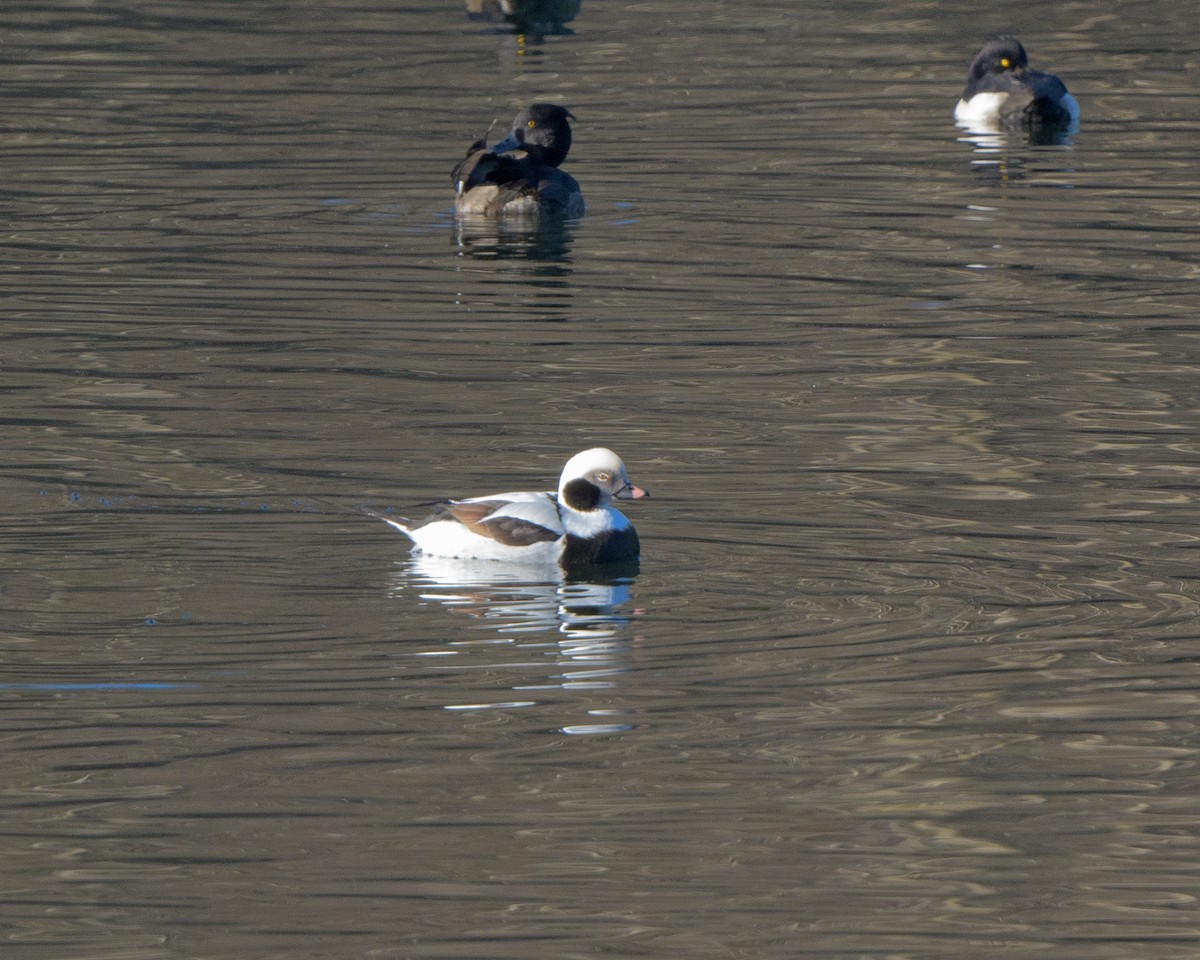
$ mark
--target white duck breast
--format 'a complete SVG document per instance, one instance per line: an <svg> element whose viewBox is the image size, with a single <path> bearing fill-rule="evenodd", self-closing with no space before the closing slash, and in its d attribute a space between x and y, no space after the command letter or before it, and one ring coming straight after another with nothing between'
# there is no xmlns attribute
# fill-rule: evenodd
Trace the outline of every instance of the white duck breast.
<svg viewBox="0 0 1200 960"><path fill-rule="evenodd" d="M627 518L611 505L613 499L638 499L648 495L630 482L621 460L610 450L597 447L572 457L562 472L558 493L514 492L440 503L426 521L414 524L375 514L409 537L420 552L433 556L535 563L557 562L563 566L636 561L641 550L637 535Z"/></svg>
<svg viewBox="0 0 1200 960"><path fill-rule="evenodd" d="M956 124L974 131L996 133L1000 132L1000 109L1010 95L1002 92L982 92L974 94L970 99L960 99L955 108L954 117Z"/></svg>

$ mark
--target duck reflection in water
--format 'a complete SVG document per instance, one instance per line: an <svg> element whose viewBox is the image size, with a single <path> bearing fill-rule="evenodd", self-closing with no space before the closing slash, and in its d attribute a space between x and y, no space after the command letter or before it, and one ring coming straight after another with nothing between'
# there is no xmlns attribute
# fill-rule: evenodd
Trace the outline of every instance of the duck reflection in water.
<svg viewBox="0 0 1200 960"><path fill-rule="evenodd" d="M579 14L582 0L467 0L466 7L469 20L509 25L514 33L537 39L549 35L564 35L572 32L565 26Z"/></svg>
<svg viewBox="0 0 1200 960"><path fill-rule="evenodd" d="M581 570L569 577L550 569L528 569L489 562L418 555L403 563L394 588L395 594L416 591L423 604L438 603L456 615L471 619L475 630L498 635L481 639L462 638L448 642L447 649L421 653L435 669L520 672L524 678L497 697L491 689L474 702L445 703L445 709L460 711L535 708L557 715L567 703L575 719L551 721L568 734L611 734L635 728L628 710L611 702L611 690L625 685L620 678L632 673L638 640L631 627L641 612L632 607L637 564L597 566L584 580ZM580 722L578 700L560 701L564 692L578 693L604 691L604 702L586 707L586 721ZM531 653L547 659L544 668L529 660ZM519 650L515 663L504 651Z"/></svg>
<svg viewBox="0 0 1200 960"><path fill-rule="evenodd" d="M637 613L629 609L638 563L606 564L572 571L570 577L550 567L518 567L484 561L417 555L406 562L397 588L419 589L421 600L439 602L457 614L477 620L480 626L506 634L522 634L553 631L575 640L602 641L619 640L623 629Z"/></svg>
<svg viewBox="0 0 1200 960"><path fill-rule="evenodd" d="M528 261L546 265L547 276L557 279L572 273L570 266L573 260L571 249L578 226L577 221L560 218L527 218L513 217L495 218L458 216L455 221L454 242L460 256L481 260Z"/></svg>

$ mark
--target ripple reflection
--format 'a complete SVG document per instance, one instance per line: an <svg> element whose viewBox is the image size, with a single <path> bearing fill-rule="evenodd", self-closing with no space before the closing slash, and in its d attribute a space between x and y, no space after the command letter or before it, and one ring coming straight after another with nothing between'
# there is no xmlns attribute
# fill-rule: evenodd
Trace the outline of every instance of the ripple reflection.
<svg viewBox="0 0 1200 960"><path fill-rule="evenodd" d="M584 577L567 577L553 568L519 568L488 562L419 556L405 562L396 574L392 590L394 596L415 594L423 605L440 605L457 617L470 618L468 629L486 631L489 637L449 639L442 649L428 650L418 655L431 658L455 658L454 665L439 661L439 669L492 672L507 668L520 673L511 689L524 697L492 699L493 688L475 689L481 696L471 702L444 703L444 709L459 711L501 710L534 706L555 692L603 692L620 686L619 678L630 671L635 637L630 628L641 612L632 606L637 564L591 569ZM571 734L613 733L632 729L631 723L615 720L559 725L560 732ZM586 711L590 718L622 717L626 712L608 705ZM550 673L545 673L546 661L525 659L534 650L553 661ZM511 660L503 651L520 652L521 660Z"/></svg>
<svg viewBox="0 0 1200 960"><path fill-rule="evenodd" d="M571 259L571 247L579 221L552 217L533 217L508 216L502 218L462 215L456 215L454 237L459 256L483 260L527 260L552 263L569 263Z"/></svg>

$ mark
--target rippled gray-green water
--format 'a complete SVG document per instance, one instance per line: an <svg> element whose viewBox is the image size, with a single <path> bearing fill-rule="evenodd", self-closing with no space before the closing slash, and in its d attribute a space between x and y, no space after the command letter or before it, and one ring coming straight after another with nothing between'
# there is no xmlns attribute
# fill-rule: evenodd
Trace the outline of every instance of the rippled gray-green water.
<svg viewBox="0 0 1200 960"><path fill-rule="evenodd" d="M1192 3L1008 4L994 15L971 3L563 3L565 21L518 34L451 1L46 3L8 8L0 57L6 152L0 438L0 734L3 738L0 953L15 960L265 960L269 958L1018 958L1175 960L1200 954L1198 711L1200 324L1197 320L1200 121ZM637 574L571 582L544 573L410 558L403 538L359 509L406 509L440 496L552 487L567 456L595 443L614 447L652 499L628 505L645 551ZM455 223L448 171L473 139L535 98L566 104L577 117L568 168L584 187L587 217L543 230ZM968 139L950 123L968 61L986 35L1006 26L1021 35L1034 65L1061 74L1083 108L1080 133L1056 146Z"/></svg>

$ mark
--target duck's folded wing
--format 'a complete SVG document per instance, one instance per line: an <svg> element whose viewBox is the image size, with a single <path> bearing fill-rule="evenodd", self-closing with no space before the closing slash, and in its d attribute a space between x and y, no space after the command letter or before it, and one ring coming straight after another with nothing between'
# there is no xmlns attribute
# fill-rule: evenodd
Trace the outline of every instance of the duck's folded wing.
<svg viewBox="0 0 1200 960"><path fill-rule="evenodd" d="M551 491L514 491L516 492L497 493L479 497L450 501L457 504L470 504L480 502L494 503L499 502L520 502L524 501L537 502L544 502L557 512L556 504L557 500L556 493Z"/></svg>
<svg viewBox="0 0 1200 960"><path fill-rule="evenodd" d="M1035 71L1029 71L1027 75L1027 83L1033 97L1038 100L1048 101L1057 104L1068 93L1065 85L1056 75Z"/></svg>
<svg viewBox="0 0 1200 960"><path fill-rule="evenodd" d="M539 495L534 499L511 500L505 499L476 499L464 501L452 501L441 506L439 512L443 517L450 516L477 534L509 546L525 546L559 539L564 533L555 503L543 495Z"/></svg>
<svg viewBox="0 0 1200 960"><path fill-rule="evenodd" d="M535 193L543 211L551 213L567 213L577 205L581 205L581 195L578 183L573 178L559 170L555 169L550 171L536 183Z"/></svg>
<svg viewBox="0 0 1200 960"><path fill-rule="evenodd" d="M507 155L498 154L487 149L484 141L480 140L473 144L463 159L452 169L451 178L460 196L475 188L485 185L493 185L503 190L516 191L532 188L526 181L523 160Z"/></svg>
<svg viewBox="0 0 1200 960"><path fill-rule="evenodd" d="M1077 117L1077 109L1073 112L1070 105L1074 102L1067 92L1067 88L1058 77L1051 74L1036 73L1030 83L1032 98L1028 111L1032 125L1040 124L1066 126L1072 123Z"/></svg>
<svg viewBox="0 0 1200 960"><path fill-rule="evenodd" d="M456 164L451 173L451 179L460 193L486 177L487 169L486 158L492 158L496 156L486 149L486 141L481 137L469 147L463 159ZM480 168L481 163L485 164Z"/></svg>

